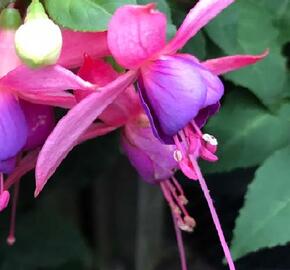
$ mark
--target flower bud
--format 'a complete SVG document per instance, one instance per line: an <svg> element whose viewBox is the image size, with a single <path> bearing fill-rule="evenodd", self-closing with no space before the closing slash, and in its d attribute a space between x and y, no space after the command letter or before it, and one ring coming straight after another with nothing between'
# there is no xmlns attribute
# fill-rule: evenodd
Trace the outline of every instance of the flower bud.
<svg viewBox="0 0 290 270"><path fill-rule="evenodd" d="M33 0L28 8L27 13L24 24L20 26L16 32L15 39L15 44L17 53L24 63L33 68L36 68L48 65L55 64L59 57L61 51L62 45L62 36L60 28L53 21L48 18L42 5L38 0Z"/></svg>

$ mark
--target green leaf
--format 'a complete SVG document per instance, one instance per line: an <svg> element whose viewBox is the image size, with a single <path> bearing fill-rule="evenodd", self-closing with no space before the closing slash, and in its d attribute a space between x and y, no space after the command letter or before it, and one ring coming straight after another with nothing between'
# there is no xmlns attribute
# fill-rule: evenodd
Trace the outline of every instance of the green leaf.
<svg viewBox="0 0 290 270"><path fill-rule="evenodd" d="M240 85L249 88L263 103L268 105L278 103L283 98L285 85L287 83L288 73L286 66L285 60L281 53L281 48L279 30L276 25L271 11L268 6L264 6L265 0L258 1L248 0L239 0L227 9L207 26L206 30L211 39L227 54L253 54L260 53L269 47L270 51L270 55L262 61L250 67L226 75L227 78ZM280 1L271 1L275 3Z"/></svg>
<svg viewBox="0 0 290 270"><path fill-rule="evenodd" d="M206 41L203 33L201 32L198 33L198 34L193 37L195 38L190 39L187 43L182 49L182 52L191 54L197 57L201 60L204 60L206 56Z"/></svg>
<svg viewBox="0 0 290 270"><path fill-rule="evenodd" d="M219 141L218 155L219 159L216 163L211 164L207 163L206 168L207 172L218 172L229 171L238 168L243 168L257 165L264 161L274 151L286 145L290 142L290 127L289 123L290 117L290 104L285 104L279 108L275 114L272 114L259 104L255 98L243 89L236 89L227 95L220 112L216 116L211 119L206 127L206 132L214 135Z"/></svg>
<svg viewBox="0 0 290 270"><path fill-rule="evenodd" d="M15 244L12 248L4 244L1 245L0 250L1 257L4 256L5 260L1 260L2 265L1 268L6 270L19 269L31 270L49 267L58 267L72 260L82 262L84 265L84 260L88 260L89 251L77 227L60 214L51 210L52 209L43 208L27 214L18 220L17 225L16 236L17 240Z"/></svg>
<svg viewBox="0 0 290 270"><path fill-rule="evenodd" d="M117 0L119 1L111 0L81 0L83 1L75 0L45 0L45 6L50 16L55 22L64 27L80 31L103 31L107 29L108 22L110 21L112 15L117 8L123 5L128 4L134 4L137 2L134 0Z"/></svg>
<svg viewBox="0 0 290 270"><path fill-rule="evenodd" d="M233 257L237 259L251 252L257 251L262 248L268 248L280 245L284 245L290 241L290 180L289 182L290 168L289 164L290 156L290 146L276 152L266 160L264 164L257 170L254 181L250 185L246 194L244 207L241 209L240 214L236 221L236 226L234 230L234 236L231 249Z"/></svg>

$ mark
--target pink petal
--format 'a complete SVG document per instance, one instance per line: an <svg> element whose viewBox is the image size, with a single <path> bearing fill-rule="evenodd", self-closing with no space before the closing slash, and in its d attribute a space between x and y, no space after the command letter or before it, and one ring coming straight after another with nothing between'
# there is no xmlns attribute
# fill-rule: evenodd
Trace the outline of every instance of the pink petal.
<svg viewBox="0 0 290 270"><path fill-rule="evenodd" d="M14 41L15 31L9 30L0 30L0 41L1 39L0 46L0 54L1 58L0 67L0 78L5 75L16 67L22 63L16 54L16 53L14 45Z"/></svg>
<svg viewBox="0 0 290 270"><path fill-rule="evenodd" d="M78 32L67 29L62 29L63 44L62 51L59 59L57 63L68 68L72 68L79 67L83 61L83 57L85 53L90 55L94 58L106 56L110 54L107 43L107 32Z"/></svg>
<svg viewBox="0 0 290 270"><path fill-rule="evenodd" d="M7 180L6 180L4 185L4 189L8 189L24 175L28 172L34 169L39 152L40 149L35 149L35 150L30 152L23 158L21 160L16 167L11 175L10 174Z"/></svg>
<svg viewBox="0 0 290 270"><path fill-rule="evenodd" d="M92 57L88 55L85 55L83 64L79 70L77 75L81 77L83 79L94 84L99 87L105 86L105 85L114 80L118 77L118 73L113 69L113 67L101 59L92 59ZM78 101L79 101L94 91L91 91L75 90L74 93L77 100Z"/></svg>
<svg viewBox="0 0 290 270"><path fill-rule="evenodd" d="M101 123L93 123L81 136L78 141L79 141L79 143L101 136L105 135L116 129L116 127L114 126L109 126L105 124Z"/></svg>
<svg viewBox="0 0 290 270"><path fill-rule="evenodd" d="M104 87L99 89L96 93L93 93L84 99L72 109L68 113L68 114L59 121L56 127L50 135L43 147L39 156L36 168L36 185L35 196L37 196L44 186L49 178L74 146L78 141L80 137L88 128L91 124L116 97L136 79L137 73L132 71L129 71L111 83Z"/></svg>
<svg viewBox="0 0 290 270"><path fill-rule="evenodd" d="M165 15L155 10L155 4L149 4L144 6L130 5L126 5L118 9L113 16L108 28L108 45L112 54L119 64L127 68L138 68L143 62L147 60L159 51L165 46L166 36L166 19Z"/></svg>
<svg viewBox="0 0 290 270"><path fill-rule="evenodd" d="M218 15L221 11L235 1L233 0L200 0L190 11L186 17L182 24L178 30L175 36L168 44L162 52L166 54L171 54L176 52L177 50L182 48L187 42L191 38L203 27L211 20Z"/></svg>
<svg viewBox="0 0 290 270"><path fill-rule="evenodd" d="M266 51L259 55L238 55L223 57L215 59L211 59L204 62L201 64L204 66L213 73L217 75L220 75L226 73L254 64L267 56L269 52L269 50L264 50Z"/></svg>
<svg viewBox="0 0 290 270"><path fill-rule="evenodd" d="M56 65L50 66L40 69L31 69L23 65L22 65L8 73L7 75L0 79L0 88L5 88L5 89L24 93L27 92L41 93L52 92L58 92L62 90L73 89L81 89L85 90L95 88L92 84L83 80L79 77L70 71L60 66Z"/></svg>
<svg viewBox="0 0 290 270"><path fill-rule="evenodd" d="M26 100L32 103L39 104L48 105L56 107L67 108L72 108L75 104L76 106L76 101L75 97L71 94L67 92L59 92L53 93L55 92L43 93L31 93L27 92L23 94L21 92L17 95L22 99Z"/></svg>

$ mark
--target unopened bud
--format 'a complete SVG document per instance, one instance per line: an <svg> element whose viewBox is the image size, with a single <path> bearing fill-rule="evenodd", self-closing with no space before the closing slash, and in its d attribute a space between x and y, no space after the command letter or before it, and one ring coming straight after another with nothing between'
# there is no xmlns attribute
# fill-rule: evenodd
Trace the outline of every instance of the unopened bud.
<svg viewBox="0 0 290 270"><path fill-rule="evenodd" d="M27 11L27 14L24 25L23 23L16 32L15 39L15 45L17 53L24 63L33 68L43 67L44 66L54 64L56 63L59 57L61 51L62 45L62 36L60 28L53 21L48 18L42 5L38 0L33 0L29 7Z"/></svg>

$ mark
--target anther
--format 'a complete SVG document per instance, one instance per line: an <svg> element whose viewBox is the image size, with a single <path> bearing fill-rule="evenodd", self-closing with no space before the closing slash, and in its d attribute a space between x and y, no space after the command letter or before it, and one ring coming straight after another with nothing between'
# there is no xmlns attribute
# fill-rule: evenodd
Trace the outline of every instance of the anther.
<svg viewBox="0 0 290 270"><path fill-rule="evenodd" d="M180 220L179 219L177 223L180 230L188 232L193 232L193 228L184 223L184 222Z"/></svg>
<svg viewBox="0 0 290 270"><path fill-rule="evenodd" d="M173 156L175 160L175 161L179 162L182 161L183 158L182 153L180 150L175 150L173 154Z"/></svg>
<svg viewBox="0 0 290 270"><path fill-rule="evenodd" d="M202 137L204 141L214 146L217 146L218 145L218 141L217 140L213 135L207 134L203 134L203 135Z"/></svg>
<svg viewBox="0 0 290 270"><path fill-rule="evenodd" d="M179 198L179 202L183 205L187 205L188 204L188 200L187 199L184 195L181 195L177 198Z"/></svg>
<svg viewBox="0 0 290 270"><path fill-rule="evenodd" d="M187 225L193 229L196 227L196 223L195 219L189 216L185 216L184 219L185 224Z"/></svg>

